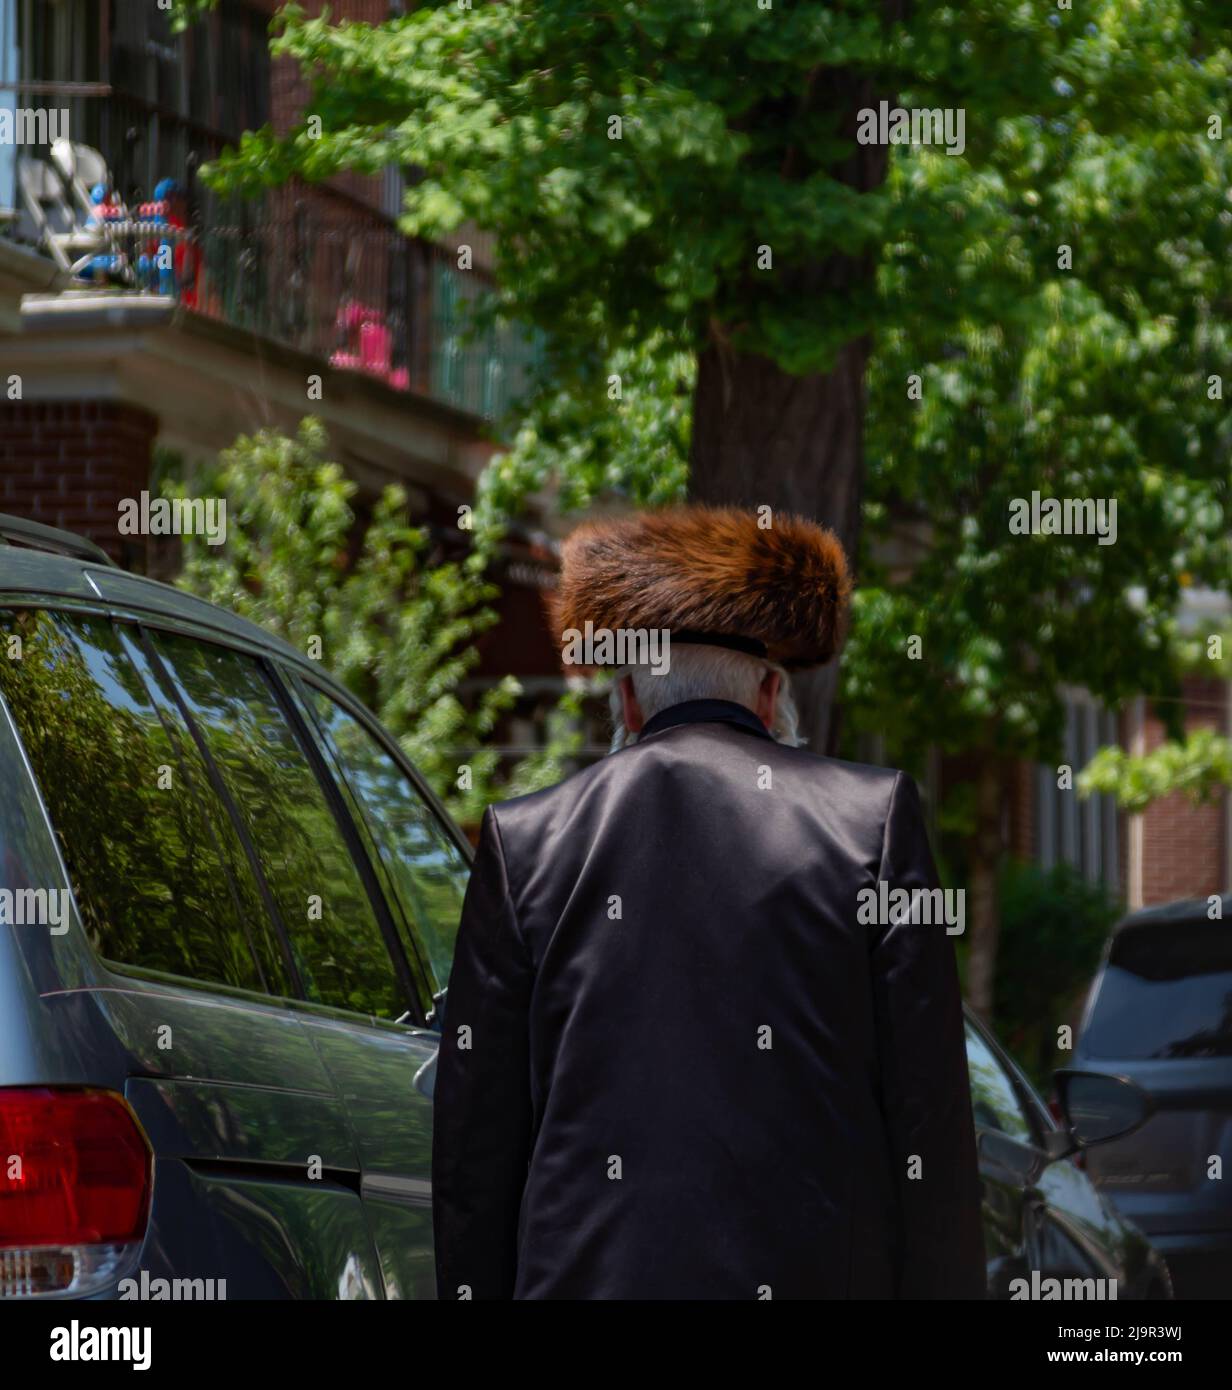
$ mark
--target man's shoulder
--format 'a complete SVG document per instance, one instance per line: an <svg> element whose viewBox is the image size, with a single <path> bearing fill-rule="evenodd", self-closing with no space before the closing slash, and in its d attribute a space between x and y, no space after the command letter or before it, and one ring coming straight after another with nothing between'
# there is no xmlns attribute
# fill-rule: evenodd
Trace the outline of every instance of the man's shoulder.
<svg viewBox="0 0 1232 1390"><path fill-rule="evenodd" d="M805 748L784 748L785 757L779 769L791 776L797 776L810 787L821 789L826 797L846 806L852 810L861 809L861 819L868 815L877 825L884 822L889 813L895 790L900 778L909 780L908 775L895 768L846 760L819 754Z"/></svg>
<svg viewBox="0 0 1232 1390"><path fill-rule="evenodd" d="M813 770L820 776L849 781L871 789L880 789L888 793L901 773L896 768L842 759L817 753L805 747L793 748L782 745L775 745L783 749L787 762L799 764L804 771Z"/></svg>
<svg viewBox="0 0 1232 1390"><path fill-rule="evenodd" d="M609 780L615 772L625 773L626 767L618 765L637 749L635 745L616 754L606 756L547 787L496 803L489 808L502 829L540 821L574 802L590 788Z"/></svg>
<svg viewBox="0 0 1232 1390"><path fill-rule="evenodd" d="M501 802L492 808L502 831L540 825L569 809L610 783L638 777L642 773L648 773L672 751L679 752L679 736L693 729L714 729L714 725L695 725L672 729L644 743L638 743L603 758L551 786ZM803 748L757 739L739 730L724 731L734 740L756 747L776 767L827 788L833 795L853 794L887 805L900 773L897 769L831 757Z"/></svg>

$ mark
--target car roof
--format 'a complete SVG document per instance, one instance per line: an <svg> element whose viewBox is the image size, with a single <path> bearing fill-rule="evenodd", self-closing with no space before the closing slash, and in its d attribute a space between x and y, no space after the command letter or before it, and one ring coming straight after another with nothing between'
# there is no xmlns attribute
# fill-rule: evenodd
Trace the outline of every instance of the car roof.
<svg viewBox="0 0 1232 1390"><path fill-rule="evenodd" d="M1155 927L1166 928L1189 922L1213 920L1209 918L1209 898L1203 897L1178 900L1137 910L1127 915L1115 924L1113 931L1114 936L1126 930L1150 929ZM1232 894L1217 895L1221 900L1222 920L1232 919Z"/></svg>
<svg viewBox="0 0 1232 1390"><path fill-rule="evenodd" d="M320 666L281 638L218 605L164 583L125 571L108 563L10 545L0 545L0 603L33 600L49 597L125 610L217 632L220 637L254 646L323 675Z"/></svg>

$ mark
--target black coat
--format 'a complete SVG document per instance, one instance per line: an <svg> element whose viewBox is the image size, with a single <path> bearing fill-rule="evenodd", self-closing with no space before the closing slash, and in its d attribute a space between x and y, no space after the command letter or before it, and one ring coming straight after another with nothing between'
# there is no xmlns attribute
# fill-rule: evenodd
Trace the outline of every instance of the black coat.
<svg viewBox="0 0 1232 1390"><path fill-rule="evenodd" d="M862 925L857 919L861 887L933 887L937 881L914 782L902 773L822 758L772 741L753 714L727 702L694 701L660 713L638 743L551 788L487 811L458 937L436 1082L433 1175L438 1289L444 1298L663 1298L983 1297L984 1277L977 1165L954 950L943 925Z"/></svg>

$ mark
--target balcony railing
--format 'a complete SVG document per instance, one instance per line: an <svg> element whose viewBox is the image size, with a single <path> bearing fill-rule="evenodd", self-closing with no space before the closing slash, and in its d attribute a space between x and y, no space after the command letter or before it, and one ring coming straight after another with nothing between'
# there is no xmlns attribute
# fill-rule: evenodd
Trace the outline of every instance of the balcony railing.
<svg viewBox="0 0 1232 1390"><path fill-rule="evenodd" d="M480 270L459 271L451 251L401 234L392 218L353 193L327 185L290 184L251 200L219 197L200 183L196 171L226 143L218 134L134 97L69 93L36 98L68 110L71 139L100 151L122 207L97 214L108 228L108 255L87 258L77 285L97 285L110 293L171 294L187 309L303 351L342 369L368 373L398 390L413 391L489 419L500 419L527 385L538 351L534 338L513 325L496 325L476 334L471 310L492 289ZM4 236L37 243L42 231L25 208L4 226ZM49 149L25 147L18 153L50 165ZM177 190L170 199L154 197L166 180L174 180Z"/></svg>

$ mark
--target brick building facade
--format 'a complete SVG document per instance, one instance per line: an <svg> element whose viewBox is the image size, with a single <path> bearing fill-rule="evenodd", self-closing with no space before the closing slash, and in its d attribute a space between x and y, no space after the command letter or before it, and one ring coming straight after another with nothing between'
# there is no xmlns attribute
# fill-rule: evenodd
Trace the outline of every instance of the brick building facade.
<svg viewBox="0 0 1232 1390"><path fill-rule="evenodd" d="M1012 856L1046 866L1066 862L1132 908L1228 892L1232 881L1232 798L1225 792L1201 804L1180 791L1155 801L1142 814L1126 814L1106 796L1080 800L1074 791L1057 788L1057 769L1019 762L1006 769L1005 834ZM1097 746L1114 742L1134 754L1150 753L1169 737L1165 722L1147 700L1139 698L1117 716L1098 710L1078 693L1070 699L1070 765L1077 773ZM1186 735L1205 728L1232 735L1232 686L1223 680L1191 677L1182 681L1179 714ZM1074 728L1094 716L1103 723L1084 746L1072 737Z"/></svg>
<svg viewBox="0 0 1232 1390"><path fill-rule="evenodd" d="M1202 805L1177 792L1152 804L1141 817L1132 818L1128 828L1131 862L1138 866L1138 877L1127 885L1131 901L1152 904L1190 896L1205 896L1228 891L1232 873L1232 806L1226 793ZM1224 733L1232 732L1232 700L1227 682L1192 678L1183 682L1183 719L1187 734L1206 727ZM1127 746L1148 754L1168 736L1162 722L1143 709L1128 732Z"/></svg>
<svg viewBox="0 0 1232 1390"><path fill-rule="evenodd" d="M285 130L301 111L308 91L294 63L270 57L265 31L275 0L224 0L185 35L172 34L163 8L108 0L18 0L0 7L0 73L17 79L0 103L50 102L68 111L72 141L100 152L115 189L134 216L164 179L175 180L200 254L191 278L177 269L173 284L82 287L50 259L50 246L22 188L22 160L53 168L51 148L24 149L0 173L0 387L0 510L87 534L128 568L147 570L145 541L117 534L118 504L148 489L157 458L190 471L244 434L269 426L292 433L303 415L316 414L328 429L334 455L370 499L389 481L406 488L416 521L432 526L449 548L463 544L456 517L494 448L494 426L523 377L526 342L513 333L470 342L461 312L468 297L483 293L492 248L475 235L473 272L463 278L451 249L405 238L395 225L404 186L396 170L383 177L340 176L326 185L276 188L252 205L217 198L196 179L197 168L245 130L267 122ZM509 672L560 685L538 598L539 576L551 551L514 537L505 555L506 617L477 677L479 683ZM380 21L391 11L386 0L334 0L335 18ZM133 266L143 245L122 244Z"/></svg>

